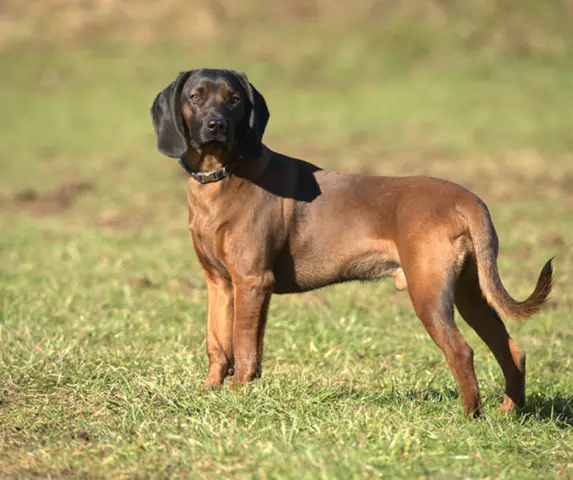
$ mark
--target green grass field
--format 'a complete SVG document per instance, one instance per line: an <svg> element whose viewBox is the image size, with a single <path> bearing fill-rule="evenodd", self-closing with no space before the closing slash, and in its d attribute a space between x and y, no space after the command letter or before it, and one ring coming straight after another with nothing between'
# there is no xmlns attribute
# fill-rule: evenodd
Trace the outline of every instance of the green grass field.
<svg viewBox="0 0 573 480"><path fill-rule="evenodd" d="M450 42L450 29L440 37L411 25L392 26L399 34L391 45L373 26L321 32L317 27L304 24L267 32L263 43L250 36L246 46L224 41L195 48L170 43L139 48L94 42L78 47L22 45L5 48L0 57L0 429L0 478L159 478L176 477L303 478L426 477L451 478L573 478L573 139L572 133L573 79L569 50L517 53L492 46L471 54ZM176 163L158 154L148 111L154 96L181 70L201 66L219 66L244 70L266 98L272 115L265 140L268 147L333 169L387 175L426 174L452 179L474 190L489 205L501 240L500 269L506 288L518 299L530 294L543 262L555 254L556 283L549 309L526 323L508 326L515 340L528 353L528 400L525 408L513 417L497 414L503 386L501 371L485 346L460 318L460 328L475 351L476 368L488 418L480 423L463 418L458 388L442 356L413 312L407 294L395 292L391 282L343 285L301 295L273 298L268 325L263 379L243 389L206 392L201 389L206 369L205 341L206 291L186 226L185 176Z"/></svg>

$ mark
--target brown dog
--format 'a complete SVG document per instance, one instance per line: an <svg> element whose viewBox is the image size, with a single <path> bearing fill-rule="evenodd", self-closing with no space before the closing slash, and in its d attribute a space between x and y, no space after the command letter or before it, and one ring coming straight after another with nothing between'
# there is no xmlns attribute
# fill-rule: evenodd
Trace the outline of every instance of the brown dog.
<svg viewBox="0 0 573 480"><path fill-rule="evenodd" d="M442 349L460 387L465 414L483 414L473 362L473 352L454 323L454 306L493 352L505 376L506 386L502 410L509 412L525 401L525 354L509 336L499 315L521 321L538 312L548 298L552 283L551 259L543 268L534 291L524 302L515 301L503 287L497 269L498 240L486 206L478 197L456 184L430 177L369 177L322 170L309 163L272 152L261 143L269 115L265 100L244 75L233 71L200 69L184 72L157 96L151 110L160 153L177 158L190 175L188 183L189 226L195 251L206 275L208 291L207 351L210 364L205 387L220 386L229 374L237 385L260 377L266 319L271 295L303 292L347 280L373 280L393 275L397 288L407 288L416 312L435 343Z"/></svg>

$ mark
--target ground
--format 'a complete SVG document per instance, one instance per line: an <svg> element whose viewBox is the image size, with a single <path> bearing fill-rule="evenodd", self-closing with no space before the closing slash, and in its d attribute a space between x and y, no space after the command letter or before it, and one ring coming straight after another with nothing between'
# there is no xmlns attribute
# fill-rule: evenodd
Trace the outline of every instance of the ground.
<svg viewBox="0 0 573 480"><path fill-rule="evenodd" d="M571 126L573 79L567 40L537 30L518 41L508 32L469 36L456 48L451 28L417 30L398 19L388 27L347 25L323 29L305 20L286 22L257 42L256 32L244 42L196 40L199 44L107 42L89 37L50 45L27 42L5 46L1 53L0 125L0 477L109 478L147 477L350 478L376 477L531 478L573 478L573 331L571 324L573 273L573 164ZM385 175L428 174L454 180L475 191L489 206L501 241L499 268L506 288L520 300L531 292L544 261L555 255L555 288L548 310L522 324L507 324L514 338L528 354L528 397L525 409L509 417L496 412L503 392L502 375L491 353L460 318L459 325L473 349L487 417L481 422L464 419L458 388L441 354L415 316L406 292L395 292L391 281L337 286L297 296L275 297L271 306L262 379L244 389L204 392L206 287L192 250L186 223L185 176L176 162L157 153L149 111L154 96L181 70L201 66L219 66L244 70L266 98L272 115L264 142L272 149L340 170Z"/></svg>

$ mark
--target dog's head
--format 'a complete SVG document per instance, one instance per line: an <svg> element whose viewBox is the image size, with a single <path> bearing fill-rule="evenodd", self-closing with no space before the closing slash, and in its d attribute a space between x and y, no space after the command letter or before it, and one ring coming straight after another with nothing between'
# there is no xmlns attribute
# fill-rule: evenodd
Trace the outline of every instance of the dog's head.
<svg viewBox="0 0 573 480"><path fill-rule="evenodd" d="M179 73L177 78L156 96L151 109L152 118L157 137L158 151L170 157L179 158L183 156L191 149L201 152L213 152L218 151L227 156L231 153L247 157L256 158L261 155L262 139L269 117L269 112L264 98L248 80L245 74L229 70L207 69L198 69Z"/></svg>

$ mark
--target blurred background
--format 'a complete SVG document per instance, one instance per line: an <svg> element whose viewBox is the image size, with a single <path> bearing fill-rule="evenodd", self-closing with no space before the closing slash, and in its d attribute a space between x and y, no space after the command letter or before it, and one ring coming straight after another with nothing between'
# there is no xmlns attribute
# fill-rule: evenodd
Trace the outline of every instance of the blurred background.
<svg viewBox="0 0 573 480"><path fill-rule="evenodd" d="M245 71L266 97L272 114L266 141L270 147L330 167L390 174L434 174L472 184L481 181L483 194L503 195L509 181L525 188L528 181L571 184L571 175L559 171L573 144L570 125L572 106L573 2L524 0L355 0L229 1L57 0L4 0L0 6L1 89L0 160L3 186L37 188L72 177L95 184L98 178L114 178L114 190L149 193L139 182L163 183L178 166L156 154L148 110L155 94L181 70L199 67L224 67ZM490 185L503 177L505 185Z"/></svg>

